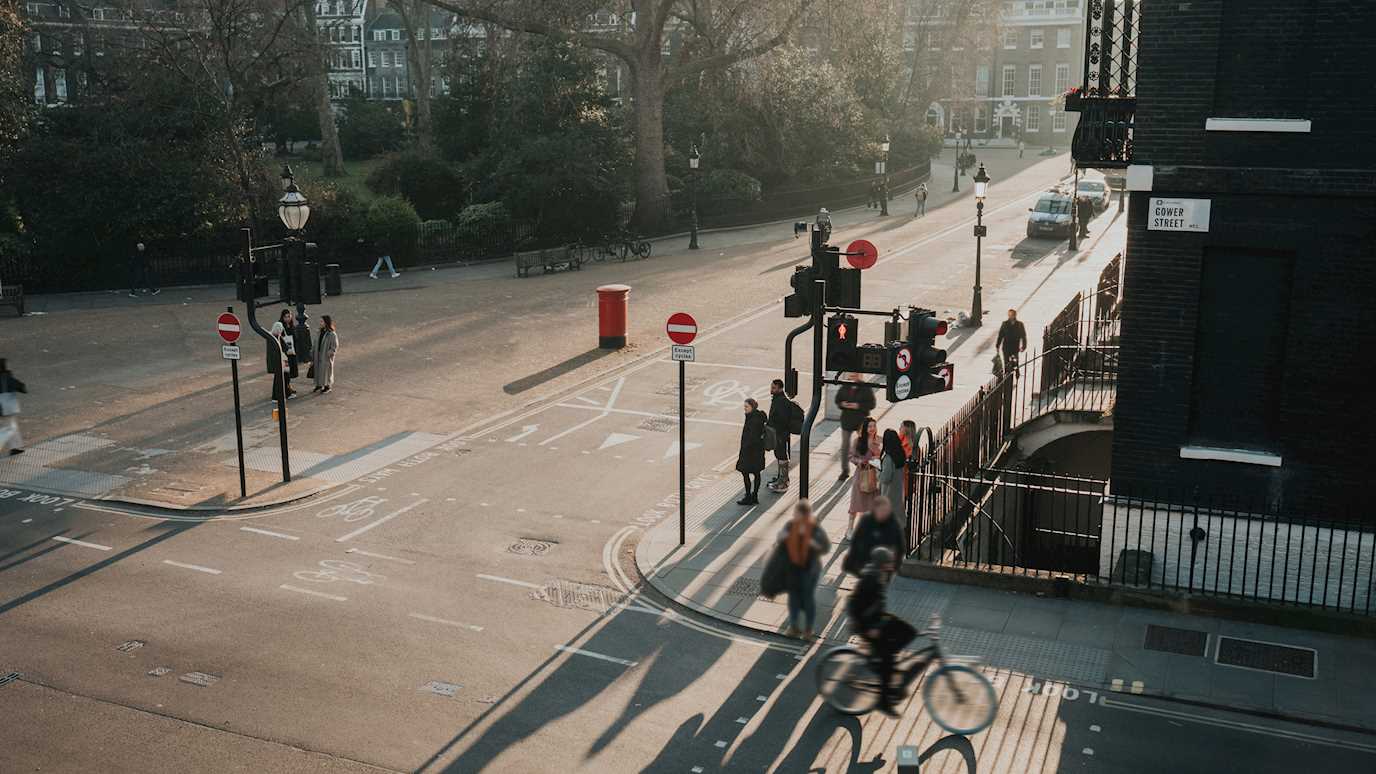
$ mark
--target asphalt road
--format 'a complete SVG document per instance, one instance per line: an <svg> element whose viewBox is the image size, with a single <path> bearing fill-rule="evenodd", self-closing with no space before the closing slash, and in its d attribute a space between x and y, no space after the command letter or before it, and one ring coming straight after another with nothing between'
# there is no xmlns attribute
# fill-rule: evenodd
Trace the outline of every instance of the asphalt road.
<svg viewBox="0 0 1376 774"><path fill-rule="evenodd" d="M304 504L250 514L163 519L100 504L0 490L0 675L20 673L0 687L0 771L762 771L891 771L897 745L916 744L929 757L923 771L1376 771L1376 740L1364 736L1041 683L1028 674L994 674L1002 699L996 725L968 739L949 738L912 702L899 718L843 718L818 705L811 670L817 650L684 614L638 591L631 551L642 529L676 514L677 432L662 414L676 410L676 367L653 352L631 353L586 381L568 375L544 398L514 410L496 391L464 397L463 422L431 449ZM759 273L757 301L704 322L689 388L689 487L698 492L738 487L733 465L743 396L762 394L778 368L785 321L773 299L784 292L791 259ZM969 294L968 220L950 214L892 231L883 262L866 276L865 305L955 305ZM1015 304L1075 260L1053 243L1022 240L1025 205L1053 173L1039 168L1004 182L1005 201L987 211L986 308ZM489 355L500 382L530 372ZM977 340L953 337L946 347L979 346ZM560 337L531 327L514 335Z"/></svg>

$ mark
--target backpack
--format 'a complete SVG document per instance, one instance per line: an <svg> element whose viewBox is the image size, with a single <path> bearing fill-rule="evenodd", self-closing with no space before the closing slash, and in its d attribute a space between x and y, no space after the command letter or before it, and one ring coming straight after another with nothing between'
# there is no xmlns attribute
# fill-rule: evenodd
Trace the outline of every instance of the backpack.
<svg viewBox="0 0 1376 774"><path fill-rule="evenodd" d="M795 401L789 400L789 433L795 435L801 435L805 416L804 412L800 405Z"/></svg>

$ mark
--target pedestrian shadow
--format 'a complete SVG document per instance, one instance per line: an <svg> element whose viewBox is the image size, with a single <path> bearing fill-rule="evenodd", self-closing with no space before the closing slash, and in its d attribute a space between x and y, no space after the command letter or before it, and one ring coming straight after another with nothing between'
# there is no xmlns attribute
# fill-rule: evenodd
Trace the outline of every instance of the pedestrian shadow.
<svg viewBox="0 0 1376 774"><path fill-rule="evenodd" d="M565 374L601 359L614 350L595 348L537 372L511 382L503 386L503 391L508 394L513 395L521 393L545 383Z"/></svg>

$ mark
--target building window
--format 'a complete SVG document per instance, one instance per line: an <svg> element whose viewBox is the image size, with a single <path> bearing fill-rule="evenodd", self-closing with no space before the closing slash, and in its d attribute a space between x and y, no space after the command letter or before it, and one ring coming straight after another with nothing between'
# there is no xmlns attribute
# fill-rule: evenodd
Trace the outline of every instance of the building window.
<svg viewBox="0 0 1376 774"><path fill-rule="evenodd" d="M390 32L390 38L392 41L396 41L400 40L400 29L391 29Z"/></svg>
<svg viewBox="0 0 1376 774"><path fill-rule="evenodd" d="M361 27L357 25L353 25L351 28L351 42L359 42L361 38Z"/></svg>
<svg viewBox="0 0 1376 774"><path fill-rule="evenodd" d="M1030 30L1029 47L1033 49L1041 49L1044 45L1044 30L1040 28L1034 28Z"/></svg>
<svg viewBox="0 0 1376 774"><path fill-rule="evenodd" d="M54 83L57 102L65 102L67 99L67 89L65 75L65 69L56 69L54 72Z"/></svg>
<svg viewBox="0 0 1376 774"><path fill-rule="evenodd" d="M376 29L373 32L373 41L384 41L386 38L386 30Z"/></svg>
<svg viewBox="0 0 1376 774"><path fill-rule="evenodd" d="M1016 81L1016 65L1004 65L1002 69L1002 76L1001 83L1002 85L1001 96L1009 97L1014 96Z"/></svg>
<svg viewBox="0 0 1376 774"><path fill-rule="evenodd" d="M371 69L378 67L377 55L377 51L367 51L367 67Z"/></svg>
<svg viewBox="0 0 1376 774"><path fill-rule="evenodd" d="M385 97L389 97L393 96L393 92L392 87L393 81L386 77L381 78L383 88L382 95Z"/></svg>
<svg viewBox="0 0 1376 774"><path fill-rule="evenodd" d="M361 54L359 49L353 49L350 53L350 60L352 69L359 69L361 66Z"/></svg>
<svg viewBox="0 0 1376 774"><path fill-rule="evenodd" d="M1029 132L1040 132L1040 105L1028 105L1026 114L1025 129Z"/></svg>
<svg viewBox="0 0 1376 774"><path fill-rule="evenodd" d="M990 70L988 65L981 65L977 67L975 90L975 96L980 97L989 97L989 91Z"/></svg>
<svg viewBox="0 0 1376 774"><path fill-rule="evenodd" d="M925 32L925 47L929 50L936 51L941 49L940 42L940 37L937 32L929 30Z"/></svg>
<svg viewBox="0 0 1376 774"><path fill-rule="evenodd" d="M46 100L46 90L45 75L43 66L36 67L36 76L34 86L34 99L36 104L43 104Z"/></svg>
<svg viewBox="0 0 1376 774"><path fill-rule="evenodd" d="M1028 72L1028 92L1027 96L1032 97L1042 96L1041 86L1042 66L1038 64L1029 65Z"/></svg>
<svg viewBox="0 0 1376 774"><path fill-rule="evenodd" d="M379 80L376 76L369 79L369 91L368 96L375 98L381 96Z"/></svg>
<svg viewBox="0 0 1376 774"><path fill-rule="evenodd" d="M1191 400L1190 442L1197 445L1277 451L1275 447L1288 328L1292 254L1258 250L1206 247L1203 254ZM1266 310L1263 314L1248 313L1257 309Z"/></svg>
<svg viewBox="0 0 1376 774"><path fill-rule="evenodd" d="M926 116L926 125L933 127L939 127L941 124L941 114L937 107L934 105L928 109Z"/></svg>
<svg viewBox="0 0 1376 774"><path fill-rule="evenodd" d="M1054 113L1052 124L1052 128L1054 132L1066 132L1066 112L1063 110L1059 110Z"/></svg>
<svg viewBox="0 0 1376 774"><path fill-rule="evenodd" d="M1055 90L1054 94L1058 96L1065 93L1069 88L1070 69L1069 64L1056 64L1055 75Z"/></svg>
<svg viewBox="0 0 1376 774"><path fill-rule="evenodd" d="M1003 48L1008 49L1016 49L1018 44L1019 32L1016 28L1005 29L1003 36Z"/></svg>
<svg viewBox="0 0 1376 774"><path fill-rule="evenodd" d="M1070 48L1072 31L1070 28L1059 28L1057 31L1057 48Z"/></svg>
<svg viewBox="0 0 1376 774"><path fill-rule="evenodd" d="M401 76L395 76L395 85L397 96L404 96L408 93L403 84L403 80Z"/></svg>
<svg viewBox="0 0 1376 774"><path fill-rule="evenodd" d="M988 120L987 105L981 105L976 109L974 121L974 132L977 134L984 134L987 130Z"/></svg>

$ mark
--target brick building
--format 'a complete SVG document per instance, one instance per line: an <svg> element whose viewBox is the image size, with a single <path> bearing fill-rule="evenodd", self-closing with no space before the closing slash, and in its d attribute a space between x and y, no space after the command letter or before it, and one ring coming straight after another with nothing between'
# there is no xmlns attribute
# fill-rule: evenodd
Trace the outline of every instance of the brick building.
<svg viewBox="0 0 1376 774"><path fill-rule="evenodd" d="M1137 12L1125 28L1106 17L1104 69L1090 72L1074 155L1081 166L1126 166L1130 192L1118 398L1114 418L1112 477L1115 492L1168 484L1201 492L1264 500L1269 507L1305 518L1354 519L1376 525L1376 510L1359 507L1372 461L1373 403L1368 364L1376 343L1376 107L1355 87L1376 78L1369 31L1376 27L1376 5L1328 0L1302 4L1283 0L1199 0L1177 5L1091 0L1121 14Z"/></svg>

